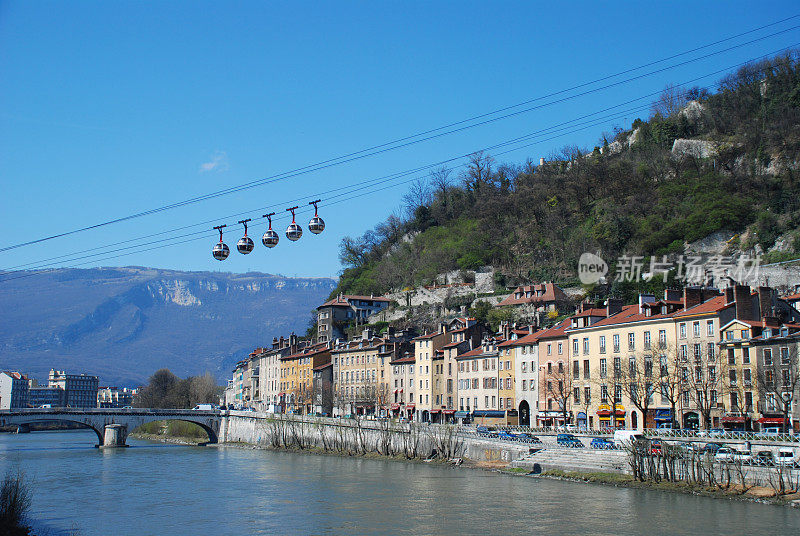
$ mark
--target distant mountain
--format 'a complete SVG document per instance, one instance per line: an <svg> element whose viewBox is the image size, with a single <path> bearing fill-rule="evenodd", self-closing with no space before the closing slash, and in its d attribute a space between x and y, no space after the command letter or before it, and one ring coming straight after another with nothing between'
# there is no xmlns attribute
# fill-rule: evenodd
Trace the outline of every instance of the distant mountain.
<svg viewBox="0 0 800 536"><path fill-rule="evenodd" d="M274 336L305 333L313 309L327 298L337 282L329 278L292 278L260 273L237 274L208 272L186 272L137 267L87 269L61 269L0 283L0 370L18 370L43 380L51 368L99 375L101 384L128 386L141 384L157 369L166 367L181 377L210 371L221 380L227 377L233 365L256 347L270 344Z"/></svg>

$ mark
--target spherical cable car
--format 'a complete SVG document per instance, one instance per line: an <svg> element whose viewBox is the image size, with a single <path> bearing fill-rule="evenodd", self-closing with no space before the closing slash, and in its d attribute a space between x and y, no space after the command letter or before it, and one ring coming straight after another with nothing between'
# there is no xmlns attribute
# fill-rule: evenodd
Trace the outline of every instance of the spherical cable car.
<svg viewBox="0 0 800 536"><path fill-rule="evenodd" d="M275 247L279 241L279 236L277 232L272 229L272 224L271 217L276 214L274 212L261 216L268 218L269 224L269 228L264 234L262 238L262 242L266 247L271 248Z"/></svg>
<svg viewBox="0 0 800 536"><path fill-rule="evenodd" d="M240 253L245 255L250 253L254 248L254 243L252 239L248 237L247 232L247 222L251 221L251 219L247 219L237 222L244 225L245 233L243 237L238 241L237 245L237 249Z"/></svg>
<svg viewBox="0 0 800 536"><path fill-rule="evenodd" d="M325 223L323 219L318 216L318 209L317 205L320 201L319 199L308 203L314 206L315 210L315 214L314 215L309 222L308 226L310 231L314 234L319 234L323 232L325 228Z"/></svg>
<svg viewBox="0 0 800 536"><path fill-rule="evenodd" d="M293 217L291 224L287 227L286 231L286 235L288 239L292 241L296 241L300 239L303 233L302 227L296 223L295 218L295 210L300 207L295 206L287 209L286 210L291 212Z"/></svg>
<svg viewBox="0 0 800 536"><path fill-rule="evenodd" d="M221 261L225 260L229 255L230 251L227 245L222 241L222 237L223 233L222 228L226 227L226 225L220 225L213 228L219 231L220 239L218 243L213 246L212 253L213 257L218 260Z"/></svg>

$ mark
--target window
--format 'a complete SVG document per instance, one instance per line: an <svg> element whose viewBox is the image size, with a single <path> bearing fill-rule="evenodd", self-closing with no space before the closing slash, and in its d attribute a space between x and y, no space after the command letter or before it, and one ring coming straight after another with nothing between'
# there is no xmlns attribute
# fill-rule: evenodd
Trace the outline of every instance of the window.
<svg viewBox="0 0 800 536"><path fill-rule="evenodd" d="M649 378L652 377L653 373L653 363L652 356L646 354L644 363L645 371L645 376Z"/></svg>
<svg viewBox="0 0 800 536"><path fill-rule="evenodd" d="M647 332L644 332L644 341L643 341L645 350L646 349L650 349L651 345L651 336L649 331L645 331Z"/></svg>
<svg viewBox="0 0 800 536"><path fill-rule="evenodd" d="M713 320L708 320L706 324L707 328L707 336L714 336L714 325Z"/></svg>
<svg viewBox="0 0 800 536"><path fill-rule="evenodd" d="M600 336L599 339L599 349L600 353L605 353L606 351L606 343L605 336Z"/></svg>
<svg viewBox="0 0 800 536"><path fill-rule="evenodd" d="M580 365L579 361L573 361L573 379L579 379L580 377Z"/></svg>
<svg viewBox="0 0 800 536"><path fill-rule="evenodd" d="M552 374L552 362L548 362L547 367L547 372L548 374Z"/></svg>
<svg viewBox="0 0 800 536"><path fill-rule="evenodd" d="M699 383L702 382L703 375L702 372L702 367L696 365L695 370L695 382Z"/></svg>
<svg viewBox="0 0 800 536"><path fill-rule="evenodd" d="M716 382L716 367L714 366L709 366L708 369L708 373L709 381L712 383Z"/></svg>
<svg viewBox="0 0 800 536"><path fill-rule="evenodd" d="M791 371L788 369L783 369L782 372L782 384L784 388L791 388Z"/></svg>
<svg viewBox="0 0 800 536"><path fill-rule="evenodd" d="M584 396L585 404L587 404L587 405L591 403L591 392L590 387L584 387Z"/></svg>
<svg viewBox="0 0 800 536"><path fill-rule="evenodd" d="M511 364L510 360L507 360L506 363L506 370L510 370L511 368Z"/></svg>
<svg viewBox="0 0 800 536"><path fill-rule="evenodd" d="M614 400L617 404L618 403L622 401L622 389L621 385L615 385L614 392Z"/></svg>
<svg viewBox="0 0 800 536"><path fill-rule="evenodd" d="M563 343L559 342L558 345L558 354L561 355L563 354Z"/></svg>
<svg viewBox="0 0 800 536"><path fill-rule="evenodd" d="M608 399L608 390L606 385L604 384L605 385L601 385L601 403L607 403Z"/></svg>
<svg viewBox="0 0 800 536"><path fill-rule="evenodd" d="M619 357L614 357L613 365L614 367L614 371L615 377L619 377L621 370L621 358Z"/></svg>
<svg viewBox="0 0 800 536"><path fill-rule="evenodd" d="M583 338L583 354L585 355L589 353L589 341L588 337L584 337L586 338Z"/></svg>
<svg viewBox="0 0 800 536"><path fill-rule="evenodd" d="M521 372L527 372L527 363L523 361L522 363L521 361Z"/></svg>
<svg viewBox="0 0 800 536"><path fill-rule="evenodd" d="M613 351L615 352L619 352L620 350L620 345L619 334L614 334L613 337Z"/></svg>
<svg viewBox="0 0 800 536"><path fill-rule="evenodd" d="M590 377L590 364L589 360L584 360L583 364L584 366L583 367L584 379L589 379Z"/></svg>
<svg viewBox="0 0 800 536"><path fill-rule="evenodd" d="M552 392L552 383L549 379L546 383L547 391L548 392Z"/></svg>
<svg viewBox="0 0 800 536"><path fill-rule="evenodd" d="M504 409L504 400L505 399L501 398L499 400L499 409Z"/></svg>
<svg viewBox="0 0 800 536"><path fill-rule="evenodd" d="M695 321L694 323L693 321L693 336L695 337L699 337L700 335L700 323L699 321Z"/></svg>
<svg viewBox="0 0 800 536"><path fill-rule="evenodd" d="M687 356L687 344L686 346L685 344L680 346L679 351L679 357L682 362L683 362L687 361L688 357Z"/></svg>
<svg viewBox="0 0 800 536"><path fill-rule="evenodd" d="M749 386L752 385L751 369L743 369L743 381L745 386Z"/></svg>
<svg viewBox="0 0 800 536"><path fill-rule="evenodd" d="M600 362L600 377L602 378L606 378L607 374L607 368L606 359L601 357Z"/></svg>
<svg viewBox="0 0 800 536"><path fill-rule="evenodd" d="M718 395L717 390L713 389L709 391L709 400L710 404L712 407L717 405L717 401Z"/></svg>
<svg viewBox="0 0 800 536"><path fill-rule="evenodd" d="M764 357L764 361L765 365L770 366L774 365L773 364L772 354L772 350L766 347L763 351Z"/></svg>
<svg viewBox="0 0 800 536"><path fill-rule="evenodd" d="M748 347L743 347L742 350L742 363L745 364L750 364L750 348Z"/></svg>
<svg viewBox="0 0 800 536"><path fill-rule="evenodd" d="M548 343L547 348L547 355L551 355L552 351L552 344ZM576 342L575 352L577 355L577 340Z"/></svg>
<svg viewBox="0 0 800 536"><path fill-rule="evenodd" d="M659 348L665 348L666 346L666 330L659 330L659 339L658 344L659 342Z"/></svg>
<svg viewBox="0 0 800 536"><path fill-rule="evenodd" d="M633 333L628 333L628 349L630 350L634 350L635 348L635 334Z"/></svg>
<svg viewBox="0 0 800 536"><path fill-rule="evenodd" d="M562 361L559 361L558 364L558 373L563 374L564 372L564 365Z"/></svg>
<svg viewBox="0 0 800 536"><path fill-rule="evenodd" d="M728 351L728 364L731 365L735 365L736 362L735 357L735 353L733 348L729 348Z"/></svg>
<svg viewBox="0 0 800 536"><path fill-rule="evenodd" d="M764 382L766 387L772 388L773 386L773 373L771 370L768 370L764 371Z"/></svg>
<svg viewBox="0 0 800 536"><path fill-rule="evenodd" d="M687 389L687 391L683 391L682 395L683 399L683 404L684 406L688 406L690 402L690 393Z"/></svg>
<svg viewBox="0 0 800 536"><path fill-rule="evenodd" d="M685 323L681 323L680 325L679 323L679 338L684 339L686 338L686 325Z"/></svg>
<svg viewBox="0 0 800 536"><path fill-rule="evenodd" d="M577 356L579 353L579 341L577 338L573 340L573 355Z"/></svg>
<svg viewBox="0 0 800 536"><path fill-rule="evenodd" d="M711 342L707 343L707 356L709 361L713 360L715 356L715 343Z"/></svg>
<svg viewBox="0 0 800 536"><path fill-rule="evenodd" d="M729 370L729 385L735 387L737 383L737 376L736 371L734 368L733 370Z"/></svg>
<svg viewBox="0 0 800 536"><path fill-rule="evenodd" d="M789 348L787 347L781 347L780 349L781 363L783 365L789 365L790 363Z"/></svg>
<svg viewBox="0 0 800 536"><path fill-rule="evenodd" d="M573 390L573 399L575 404L581 403L580 402L580 388L576 386Z"/></svg>
<svg viewBox="0 0 800 536"><path fill-rule="evenodd" d="M521 385L521 389L522 391L526 391L527 390L526 388L527 384L527 380L522 380Z"/></svg>
<svg viewBox="0 0 800 536"><path fill-rule="evenodd" d="M741 335L741 339L747 339L749 335L749 330L741 330L740 335ZM769 330L765 330L765 332L769 332ZM769 337L769 335L765 335L768 337Z"/></svg>

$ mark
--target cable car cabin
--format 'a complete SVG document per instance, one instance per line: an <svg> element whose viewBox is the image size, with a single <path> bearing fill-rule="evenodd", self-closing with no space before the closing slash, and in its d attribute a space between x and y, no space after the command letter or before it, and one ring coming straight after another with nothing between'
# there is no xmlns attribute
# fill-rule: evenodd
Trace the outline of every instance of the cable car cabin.
<svg viewBox="0 0 800 536"><path fill-rule="evenodd" d="M244 236L238 241L237 246L237 250L242 254L249 254L254 248L254 243L252 239L247 236Z"/></svg>
<svg viewBox="0 0 800 536"><path fill-rule="evenodd" d="M279 237L278 233L270 228L264 234L262 238L262 242L266 247L271 248L275 247L279 241Z"/></svg>
<svg viewBox="0 0 800 536"><path fill-rule="evenodd" d="M303 233L302 227L293 221L286 229L286 235L288 239L292 241L296 241L300 239Z"/></svg>
<svg viewBox="0 0 800 536"><path fill-rule="evenodd" d="M220 261L225 260L229 255L230 251L228 246L224 242L219 242L213 247L212 254L214 258Z"/></svg>
<svg viewBox="0 0 800 536"><path fill-rule="evenodd" d="M323 232L325 228L325 224L324 220L320 217L315 215L309 222L308 226L310 231L314 234L319 234Z"/></svg>

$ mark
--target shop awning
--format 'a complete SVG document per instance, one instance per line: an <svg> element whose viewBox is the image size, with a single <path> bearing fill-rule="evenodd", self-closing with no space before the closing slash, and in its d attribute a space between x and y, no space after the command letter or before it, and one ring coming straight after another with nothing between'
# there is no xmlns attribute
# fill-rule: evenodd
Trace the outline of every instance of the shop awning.
<svg viewBox="0 0 800 536"><path fill-rule="evenodd" d="M459 418L464 419L462 418L467 418L469 414L465 411L456 411L454 415L456 417L454 418Z"/></svg>
<svg viewBox="0 0 800 536"><path fill-rule="evenodd" d="M781 425L789 423L789 420L782 417L763 417L757 420L761 424L781 424Z"/></svg>
<svg viewBox="0 0 800 536"><path fill-rule="evenodd" d="M389 407L393 410L395 410L400 408L400 404L398 403L394 403Z"/></svg>
<svg viewBox="0 0 800 536"><path fill-rule="evenodd" d="M457 411L453 409L446 409L441 411L443 412L443 413L448 415L453 414Z"/></svg>
<svg viewBox="0 0 800 536"><path fill-rule="evenodd" d="M415 408L415 404L407 404L406 407L407 410L413 410Z"/></svg>
<svg viewBox="0 0 800 536"><path fill-rule="evenodd" d="M505 418L505 411L489 410L476 410L472 413L474 417L499 418Z"/></svg>
<svg viewBox="0 0 800 536"><path fill-rule="evenodd" d="M744 416L723 416L720 420L724 423L744 423L746 419Z"/></svg>
<svg viewBox="0 0 800 536"><path fill-rule="evenodd" d="M441 410L439 409L431 409L429 413L433 414L437 414L441 412Z"/></svg>

